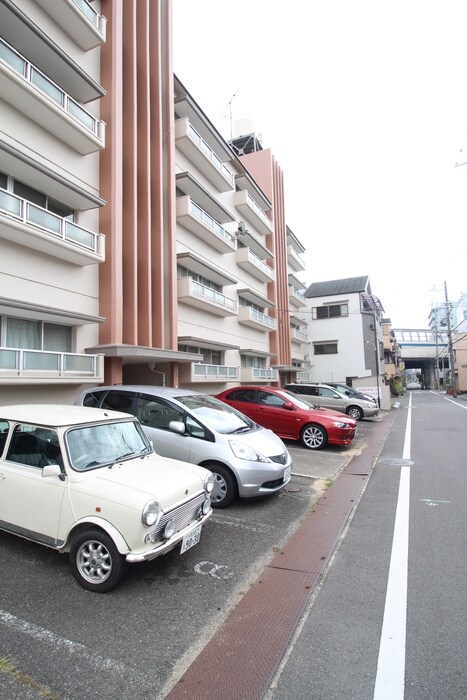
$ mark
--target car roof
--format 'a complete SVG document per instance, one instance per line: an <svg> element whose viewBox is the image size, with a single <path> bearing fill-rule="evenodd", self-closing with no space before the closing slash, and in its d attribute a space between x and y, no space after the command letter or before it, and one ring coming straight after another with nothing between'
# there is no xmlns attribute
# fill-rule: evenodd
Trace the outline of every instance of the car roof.
<svg viewBox="0 0 467 700"><path fill-rule="evenodd" d="M174 397L190 395L199 395L205 393L200 391L195 391L187 389L171 387L166 387L154 385L147 385L127 384L121 385L118 384L114 385L100 385L86 390L83 394L87 394L95 391L110 390L116 390L128 392L148 393L163 397Z"/></svg>
<svg viewBox="0 0 467 700"><path fill-rule="evenodd" d="M86 423L93 423L107 419L117 419L121 420L123 416L134 419L131 415L115 411L72 405L44 404L19 404L17 405L8 405L0 407L0 418L6 420L11 420L17 422L36 424L44 426L68 426Z"/></svg>

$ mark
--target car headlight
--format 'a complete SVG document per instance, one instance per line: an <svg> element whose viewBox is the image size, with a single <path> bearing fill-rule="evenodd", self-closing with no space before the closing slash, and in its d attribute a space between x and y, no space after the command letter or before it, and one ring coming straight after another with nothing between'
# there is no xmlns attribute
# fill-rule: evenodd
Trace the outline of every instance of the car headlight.
<svg viewBox="0 0 467 700"><path fill-rule="evenodd" d="M144 526L150 527L154 525L157 521L159 517L160 513L160 506L157 500L151 500L144 506L141 517L142 522Z"/></svg>
<svg viewBox="0 0 467 700"><path fill-rule="evenodd" d="M236 441L232 440L228 442L235 456L236 457L243 460L254 461L265 463L269 463L271 460L267 457L263 455L252 447L246 444Z"/></svg>
<svg viewBox="0 0 467 700"><path fill-rule="evenodd" d="M212 473L211 473L206 476L206 477L204 481L204 489L207 494L209 494L213 491L215 481Z"/></svg>
<svg viewBox="0 0 467 700"><path fill-rule="evenodd" d="M338 421L334 421L334 426L338 428L342 428L349 427L349 424L344 422Z"/></svg>

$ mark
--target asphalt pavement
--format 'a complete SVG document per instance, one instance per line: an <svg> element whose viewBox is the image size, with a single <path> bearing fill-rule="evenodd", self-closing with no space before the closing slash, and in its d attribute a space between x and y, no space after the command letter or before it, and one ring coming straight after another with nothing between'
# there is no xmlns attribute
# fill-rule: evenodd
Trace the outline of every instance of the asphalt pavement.
<svg viewBox="0 0 467 700"><path fill-rule="evenodd" d="M315 503L286 543L261 573L257 580L191 665L171 688L166 687L157 700L219 700L262 700L270 692L284 659L303 658L305 665L308 649L295 634L323 581L335 551L366 487L373 467L392 426L394 411L381 413L377 419L359 424L360 433L366 429L366 440L357 439L350 449L311 452L298 449L289 443L294 461L293 475L313 479L320 485L316 490ZM287 488L294 489L293 481Z"/></svg>

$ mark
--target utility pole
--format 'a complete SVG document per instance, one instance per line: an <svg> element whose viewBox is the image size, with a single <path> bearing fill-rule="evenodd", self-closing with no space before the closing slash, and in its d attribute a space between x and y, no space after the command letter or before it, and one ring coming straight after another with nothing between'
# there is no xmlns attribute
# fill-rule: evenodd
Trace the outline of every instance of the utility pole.
<svg viewBox="0 0 467 700"><path fill-rule="evenodd" d="M455 372L454 357L451 328L450 309L448 300L447 285L445 280L444 285L445 294L446 310L447 321L448 335L448 341L449 355L451 370L451 381L452 393L453 397L457 397L457 385Z"/></svg>

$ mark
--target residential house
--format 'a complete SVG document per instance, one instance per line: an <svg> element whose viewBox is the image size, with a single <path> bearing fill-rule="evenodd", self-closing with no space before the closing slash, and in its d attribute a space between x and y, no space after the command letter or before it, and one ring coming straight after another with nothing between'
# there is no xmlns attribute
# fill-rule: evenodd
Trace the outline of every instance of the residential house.
<svg viewBox="0 0 467 700"><path fill-rule="evenodd" d="M386 409L390 407L390 392L385 382L384 347L382 326L383 308L378 298L372 294L369 276L347 278L311 283L305 292L310 320L308 328L310 339L309 367L299 374L300 381L332 382L342 382L378 397L381 406Z"/></svg>

